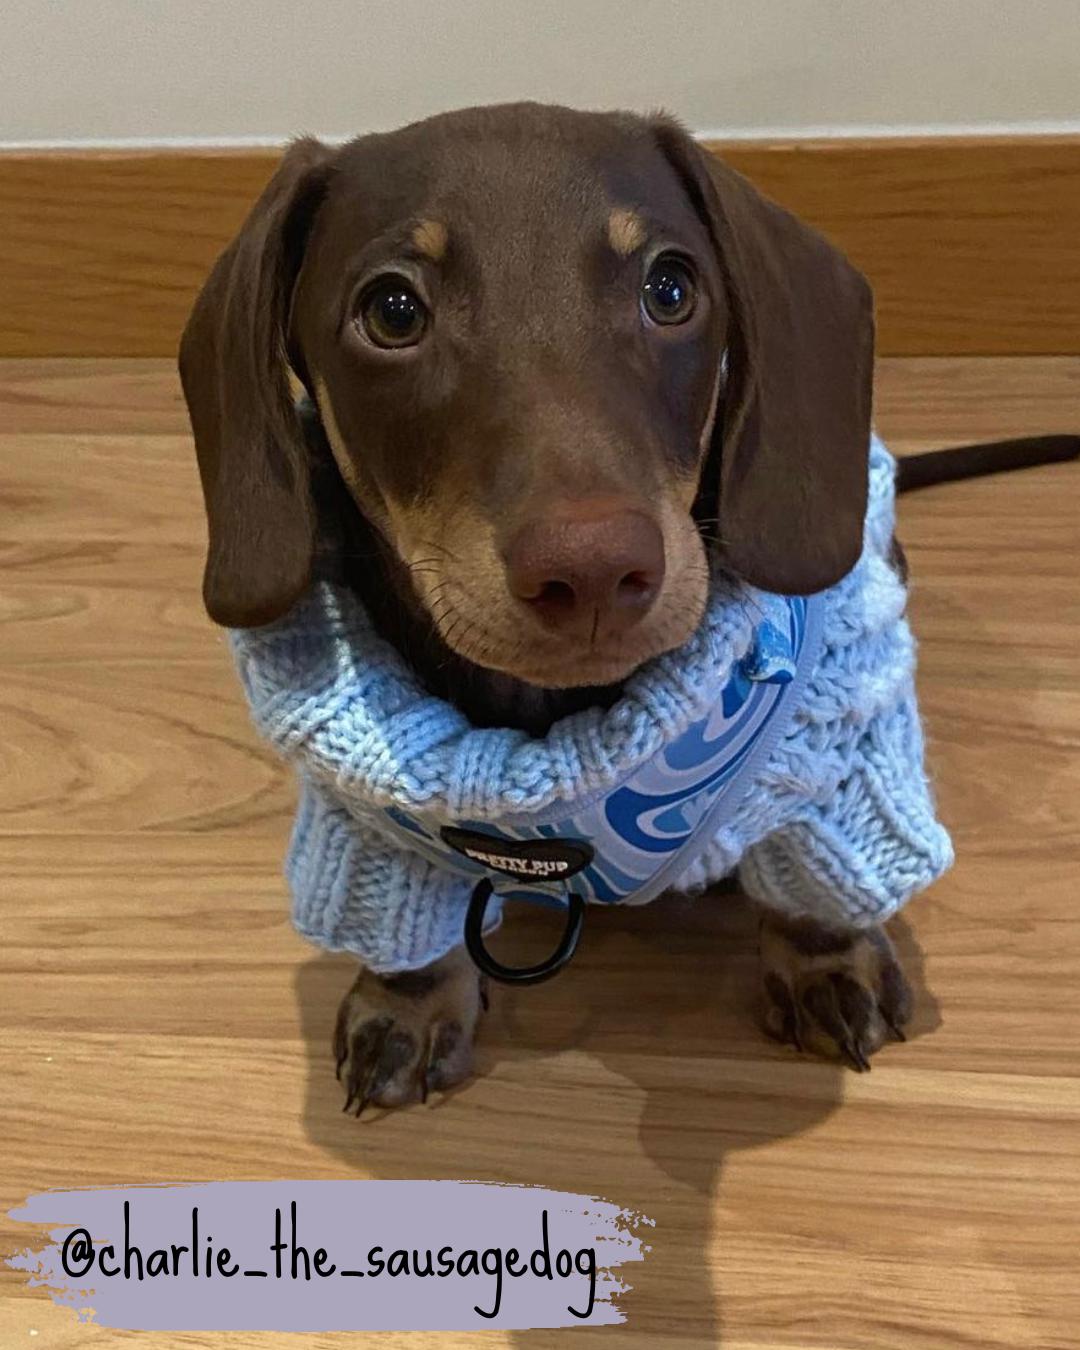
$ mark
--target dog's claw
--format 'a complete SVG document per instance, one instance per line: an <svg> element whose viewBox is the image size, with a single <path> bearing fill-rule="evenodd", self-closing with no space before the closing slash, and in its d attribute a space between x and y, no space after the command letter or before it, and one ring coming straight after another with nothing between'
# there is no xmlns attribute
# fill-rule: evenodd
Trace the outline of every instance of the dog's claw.
<svg viewBox="0 0 1080 1350"><path fill-rule="evenodd" d="M902 1028L891 1018L883 1011L881 1014L885 1023L895 1040L902 1043L906 1043L908 1038Z"/></svg>
<svg viewBox="0 0 1080 1350"><path fill-rule="evenodd" d="M355 1114L358 1120L361 1116L371 1097L378 1075L383 1053L390 1035L391 1026L388 1022L382 1029L374 1050L371 1055L369 1069L364 1083L363 1092Z"/></svg>
<svg viewBox="0 0 1080 1350"><path fill-rule="evenodd" d="M390 1032L390 1025L388 1019L380 1019L372 1023L368 1023L355 1034L352 1041L352 1053L353 1059L346 1081L347 1094L342 1113L348 1113L358 1101L354 1114L359 1118L369 1101L379 1069L381 1057ZM346 1042L346 1053L337 1061L337 1078L341 1080L343 1067L349 1056L349 1048Z"/></svg>
<svg viewBox="0 0 1080 1350"><path fill-rule="evenodd" d="M845 1058L854 1070L860 1073L870 1072L872 1067L869 1059L860 1045L853 1040L849 1039L840 1045Z"/></svg>

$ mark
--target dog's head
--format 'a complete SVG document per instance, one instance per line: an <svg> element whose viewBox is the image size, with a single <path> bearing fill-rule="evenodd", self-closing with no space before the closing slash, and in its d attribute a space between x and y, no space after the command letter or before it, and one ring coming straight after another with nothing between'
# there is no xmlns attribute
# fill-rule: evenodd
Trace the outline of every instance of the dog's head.
<svg viewBox="0 0 1080 1350"><path fill-rule="evenodd" d="M210 522L205 597L212 618L233 626L261 624L284 612L309 582L316 529L305 447L290 387L290 369L314 399L339 471L358 507L401 561L445 643L468 661L550 688L609 683L686 638L700 620L707 591L707 545L730 571L764 589L803 594L835 583L859 556L865 499L872 354L872 307L867 283L829 244L699 147L671 121L519 105L459 112L332 149L307 139L294 144L200 295L182 341L181 366Z"/></svg>

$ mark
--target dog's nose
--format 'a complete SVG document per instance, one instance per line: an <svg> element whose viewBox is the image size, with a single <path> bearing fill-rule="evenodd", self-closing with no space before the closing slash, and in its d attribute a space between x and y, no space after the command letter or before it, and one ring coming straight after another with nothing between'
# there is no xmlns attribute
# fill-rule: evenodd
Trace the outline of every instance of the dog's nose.
<svg viewBox="0 0 1080 1350"><path fill-rule="evenodd" d="M583 636L608 635L629 629L648 612L661 588L665 569L664 540L657 523L641 511L625 509L598 513L579 503L575 506L526 525L514 536L505 555L508 585L512 594L528 606L550 629Z"/></svg>

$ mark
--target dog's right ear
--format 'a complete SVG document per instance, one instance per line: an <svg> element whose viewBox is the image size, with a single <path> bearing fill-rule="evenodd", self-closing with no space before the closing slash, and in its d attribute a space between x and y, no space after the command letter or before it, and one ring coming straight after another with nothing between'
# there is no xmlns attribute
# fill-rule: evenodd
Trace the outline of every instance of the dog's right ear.
<svg viewBox="0 0 1080 1350"><path fill-rule="evenodd" d="M179 356L180 375L192 425L208 521L209 539L203 589L206 608L216 623L246 628L267 623L285 611L303 592L311 573L315 524L302 431L290 389L286 333L291 299L310 229L329 182L333 151L313 139L293 143L236 237L219 258L196 301L182 337Z"/></svg>
<svg viewBox="0 0 1080 1350"><path fill-rule="evenodd" d="M727 338L728 373L713 446L719 479L718 512L720 557L729 569L755 587L784 594L809 594L834 585L855 565L861 553L867 496L874 338L873 301L868 282L838 250L812 228L760 194L746 179L719 161L668 118L652 123L659 143L712 236L733 320Z"/></svg>

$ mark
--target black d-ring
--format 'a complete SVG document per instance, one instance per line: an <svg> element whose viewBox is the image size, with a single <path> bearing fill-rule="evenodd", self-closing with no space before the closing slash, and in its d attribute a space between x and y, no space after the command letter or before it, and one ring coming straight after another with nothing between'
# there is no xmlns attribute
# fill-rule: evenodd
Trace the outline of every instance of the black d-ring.
<svg viewBox="0 0 1080 1350"><path fill-rule="evenodd" d="M476 886L471 897L465 921L464 934L465 945L473 961L482 972L494 979L508 984L527 985L542 982L557 974L573 957L581 934L586 903L582 897L572 892L567 895L568 905L566 927L557 947L546 960L529 967L509 967L496 960L484 946L483 933L486 908L493 891L493 884L485 877Z"/></svg>

